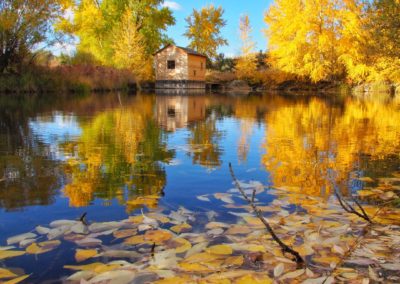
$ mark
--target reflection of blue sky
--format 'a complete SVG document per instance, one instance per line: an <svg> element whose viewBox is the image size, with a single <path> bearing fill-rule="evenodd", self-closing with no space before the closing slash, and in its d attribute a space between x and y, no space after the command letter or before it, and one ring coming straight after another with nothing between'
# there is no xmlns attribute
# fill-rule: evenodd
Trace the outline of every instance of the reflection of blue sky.
<svg viewBox="0 0 400 284"><path fill-rule="evenodd" d="M29 121L29 127L35 137L41 142L48 145L52 154L54 155L56 159L63 160L66 158L62 152L59 148L59 144L62 143L75 140L81 135L82 131L75 115L71 114L64 114L60 112L55 112L51 115L47 116L39 116L34 118Z"/></svg>

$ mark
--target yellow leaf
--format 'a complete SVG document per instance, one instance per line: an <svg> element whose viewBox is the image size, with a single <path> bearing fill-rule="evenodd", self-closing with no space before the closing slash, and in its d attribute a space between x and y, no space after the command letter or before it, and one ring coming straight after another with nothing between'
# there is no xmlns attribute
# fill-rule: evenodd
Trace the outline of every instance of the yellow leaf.
<svg viewBox="0 0 400 284"><path fill-rule="evenodd" d="M235 225L231 227L224 233L230 235L243 234L247 234L251 232L253 230L247 226L239 225Z"/></svg>
<svg viewBox="0 0 400 284"><path fill-rule="evenodd" d="M5 284L15 284L20 282L24 280L30 276L31 275L22 275L24 276L20 276L11 280L4 282L2 283Z"/></svg>
<svg viewBox="0 0 400 284"><path fill-rule="evenodd" d="M182 223L184 224L176 225L170 228L170 230L175 232L177 233L181 233L182 231L186 232L190 230L193 227L186 223Z"/></svg>
<svg viewBox="0 0 400 284"><path fill-rule="evenodd" d="M97 263L93 263L85 265L65 265L64 268L67 269L81 271L94 271L97 267L104 266L104 264L103 263L95 262Z"/></svg>
<svg viewBox="0 0 400 284"><path fill-rule="evenodd" d="M26 253L24 252L26 251L17 251L7 250L1 251L0 249L0 260L13 257L20 256Z"/></svg>
<svg viewBox="0 0 400 284"><path fill-rule="evenodd" d="M187 271L205 272L209 271L210 270L207 266L197 263L189 263L183 262L179 264L179 266L182 270Z"/></svg>
<svg viewBox="0 0 400 284"><path fill-rule="evenodd" d="M18 276L16 274L7 269L0 268L0 279L10 278Z"/></svg>
<svg viewBox="0 0 400 284"><path fill-rule="evenodd" d="M243 264L244 260L243 256L239 255L241 256L233 256L229 257L225 260L224 264L230 266L241 266Z"/></svg>
<svg viewBox="0 0 400 284"><path fill-rule="evenodd" d="M217 259L221 257L221 256L213 254L207 253L208 252L204 252L200 253L194 254L190 256L185 259L186 262L209 262Z"/></svg>
<svg viewBox="0 0 400 284"><path fill-rule="evenodd" d="M169 278L160 280L153 282L156 284L184 284L188 283L187 279L179 277L173 277Z"/></svg>
<svg viewBox="0 0 400 284"><path fill-rule="evenodd" d="M144 217L141 215L137 215L139 216L131 216L129 217L129 221L135 223L135 224L139 224L143 222Z"/></svg>
<svg viewBox="0 0 400 284"><path fill-rule="evenodd" d="M249 274L240 278L235 281L235 284L256 284L260 283L265 284L270 284L274 282L270 279L270 278L266 276L262 278L258 278L250 274Z"/></svg>
<svg viewBox="0 0 400 284"><path fill-rule="evenodd" d="M260 219L256 217L246 216L242 218L247 222L245 223L247 223L252 226L259 227L263 227L265 226L261 221Z"/></svg>
<svg viewBox="0 0 400 284"><path fill-rule="evenodd" d="M190 242L183 238L176 238L172 241L178 244L179 246L175 248L175 252L177 253L181 253L185 252L191 248L192 246Z"/></svg>
<svg viewBox="0 0 400 284"><path fill-rule="evenodd" d="M145 241L144 236L145 235L136 235L138 236L134 236L127 239L125 239L124 243L127 244L133 245L142 244L152 244L151 242L147 241Z"/></svg>
<svg viewBox="0 0 400 284"><path fill-rule="evenodd" d="M207 252L212 254L225 255L229 255L233 253L233 251L231 247L227 245L214 245L216 246L212 246L206 249Z"/></svg>
<svg viewBox="0 0 400 284"><path fill-rule="evenodd" d="M129 237L134 235L138 232L137 231L136 229L125 229L127 230L123 230L115 231L113 234L113 236L118 239L123 238Z"/></svg>
<svg viewBox="0 0 400 284"><path fill-rule="evenodd" d="M77 262L81 262L93 257L97 255L97 250L94 249L90 250L77 249L76 251L75 258Z"/></svg>
<svg viewBox="0 0 400 284"><path fill-rule="evenodd" d="M147 230L144 236L144 240L147 241L158 244L160 244L172 238L172 234L170 232L163 230L149 230L148 232Z"/></svg>

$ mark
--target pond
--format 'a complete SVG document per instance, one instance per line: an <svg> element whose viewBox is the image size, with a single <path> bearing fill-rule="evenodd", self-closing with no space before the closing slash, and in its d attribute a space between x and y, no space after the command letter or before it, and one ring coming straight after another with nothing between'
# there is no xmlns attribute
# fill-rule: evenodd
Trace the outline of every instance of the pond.
<svg viewBox="0 0 400 284"><path fill-rule="evenodd" d="M229 222L233 217L222 205L231 203L229 193L234 187L228 166L231 162L238 180L256 187L275 188L327 201L336 187L344 196L376 186L380 178L400 177L400 104L390 98L377 100L345 97L291 96L269 94L245 96L233 96L217 94L180 96L145 94L125 94L113 93L82 96L65 96L0 97L0 247L5 246L9 237L32 231L39 225L46 226L54 220L65 219L78 220L85 212L88 222L100 222L122 220L142 212L185 209L195 212L217 212L219 222ZM68 243L62 243L59 248L46 254L21 256L0 261L0 266L20 268L30 275L28 283L56 281L72 273L62 266L75 263L75 248ZM268 205L278 196L267 191L259 199L260 204ZM293 205L299 202L294 196L288 200ZM362 202L371 203L376 202L368 199ZM244 204L243 200L237 199L238 204Z"/></svg>

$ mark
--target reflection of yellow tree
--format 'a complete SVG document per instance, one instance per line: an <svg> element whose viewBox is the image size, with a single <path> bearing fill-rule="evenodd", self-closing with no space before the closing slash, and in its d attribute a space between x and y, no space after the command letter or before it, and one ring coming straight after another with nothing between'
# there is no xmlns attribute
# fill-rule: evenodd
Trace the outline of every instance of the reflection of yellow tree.
<svg viewBox="0 0 400 284"><path fill-rule="evenodd" d="M342 110L317 99L313 99L308 103L299 103L288 106L277 107L276 110L266 116L267 129L265 146L266 152L263 158L263 162L270 173L275 186L283 187L306 194L315 195L322 195L332 190L331 180L345 187L349 181L349 173L358 167L357 159L360 153L370 155L372 159L378 159L399 151L400 145L400 113L395 106L373 102L348 100L344 103L345 108Z"/></svg>
<svg viewBox="0 0 400 284"><path fill-rule="evenodd" d="M221 165L220 155L221 157L222 152L219 146L219 141L221 137L221 132L217 128L216 121L213 117L209 117L204 121L196 123L190 127L192 134L189 139L188 143L191 149L191 154L193 161L193 163L201 165L208 168L213 168Z"/></svg>
<svg viewBox="0 0 400 284"><path fill-rule="evenodd" d="M243 119L240 123L240 136L238 144L238 153L239 161L243 162L247 161L247 157L249 149L249 139L252 133L252 132L254 125L254 121L249 119Z"/></svg>
<svg viewBox="0 0 400 284"><path fill-rule="evenodd" d="M166 151L166 145L163 141L162 133L156 124L152 121L153 113L154 97L146 96L138 96L131 106L100 113L91 120L82 124L82 135L75 147L63 147L66 149L76 149L68 154L74 158L70 159L66 169L72 181L64 187L64 192L70 199L70 206L87 206L95 196L107 200L116 198L123 204L129 199L134 198L139 194L159 194L166 182L165 173L160 162L168 162L173 156L173 151Z"/></svg>

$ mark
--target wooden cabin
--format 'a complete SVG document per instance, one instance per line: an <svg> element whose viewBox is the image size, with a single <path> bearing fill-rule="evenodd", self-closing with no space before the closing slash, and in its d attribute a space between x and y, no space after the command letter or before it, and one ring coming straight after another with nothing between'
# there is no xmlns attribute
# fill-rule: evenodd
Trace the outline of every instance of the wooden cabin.
<svg viewBox="0 0 400 284"><path fill-rule="evenodd" d="M156 89L205 89L206 63L206 56L199 53L191 49L177 46L171 44L166 46L158 51L154 54L156 81Z"/></svg>

